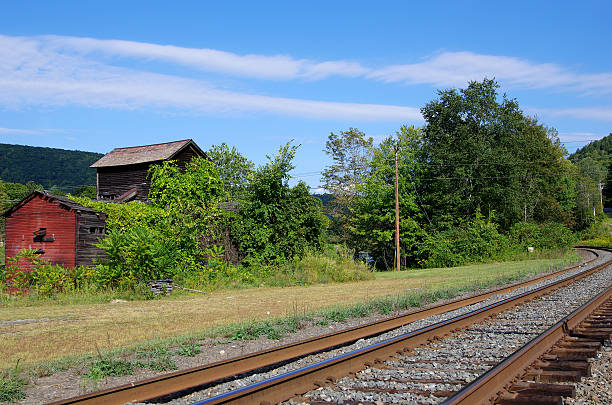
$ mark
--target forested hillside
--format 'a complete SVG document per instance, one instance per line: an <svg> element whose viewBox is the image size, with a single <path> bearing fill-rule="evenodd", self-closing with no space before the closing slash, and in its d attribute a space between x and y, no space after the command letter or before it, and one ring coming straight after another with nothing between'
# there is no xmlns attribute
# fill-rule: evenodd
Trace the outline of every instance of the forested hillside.
<svg viewBox="0 0 612 405"><path fill-rule="evenodd" d="M605 200L609 201L612 200L612 132L611 134L599 140L594 141L579 149L568 158L578 165L586 173L598 183L603 185L603 195ZM607 201L604 201L605 206Z"/></svg>
<svg viewBox="0 0 612 405"><path fill-rule="evenodd" d="M51 148L4 144L0 144L0 179L6 182L26 184L30 181L41 185L46 189L57 188L65 192L73 192L77 188L84 185L96 185L95 170L88 167L104 155L98 153L67 150Z"/></svg>
<svg viewBox="0 0 612 405"><path fill-rule="evenodd" d="M609 135L599 140L594 141L583 147L579 149L574 153L570 156L570 160L577 161L586 158L586 157L605 158L607 159L612 153L612 132Z"/></svg>

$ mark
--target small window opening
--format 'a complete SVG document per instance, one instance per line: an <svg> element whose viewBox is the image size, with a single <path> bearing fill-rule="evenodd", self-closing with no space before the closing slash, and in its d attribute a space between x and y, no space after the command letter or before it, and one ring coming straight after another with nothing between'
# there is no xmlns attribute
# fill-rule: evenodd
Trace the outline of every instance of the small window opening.
<svg viewBox="0 0 612 405"><path fill-rule="evenodd" d="M47 229L45 228L39 228L38 230L33 232L33 242L53 242L54 240L54 233L51 237L47 237Z"/></svg>

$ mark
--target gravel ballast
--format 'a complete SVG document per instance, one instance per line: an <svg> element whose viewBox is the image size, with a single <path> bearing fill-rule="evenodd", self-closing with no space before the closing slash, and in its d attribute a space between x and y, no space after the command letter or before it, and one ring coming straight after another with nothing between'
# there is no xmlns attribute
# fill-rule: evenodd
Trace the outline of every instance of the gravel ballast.
<svg viewBox="0 0 612 405"><path fill-rule="evenodd" d="M444 398L439 392L458 390L458 385L464 385L527 342L587 300L592 295L612 281L612 269L607 269L569 288L559 290L541 300L540 306L530 303L526 304L525 311L514 309L499 316L496 323L484 323L464 331L465 335L456 334L429 348L419 349L410 355L392 359L381 369L373 368L358 373L355 378L343 378L333 387L322 387L305 395L303 399L336 403L347 401L358 401L392 403L440 403ZM190 404L296 370L302 367L368 346L468 312L573 275L608 259L610 255L602 252L602 257L591 265L574 270L551 280L524 287L507 294L500 294L480 303L417 321L396 330L368 339L362 339L350 345L303 358L278 368L204 389L169 401L167 397L162 403L173 404ZM419 377L423 380L449 379L453 384L418 383ZM392 389L399 392L376 393L371 390ZM469 363L474 358L478 358L481 364L475 366ZM479 342L471 347L468 342ZM407 374L410 381L404 383Z"/></svg>

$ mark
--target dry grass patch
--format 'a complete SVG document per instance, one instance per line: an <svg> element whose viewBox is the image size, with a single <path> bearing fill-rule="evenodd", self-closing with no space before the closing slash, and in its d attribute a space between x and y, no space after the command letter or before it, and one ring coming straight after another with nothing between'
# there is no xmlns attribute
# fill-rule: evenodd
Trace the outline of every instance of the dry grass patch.
<svg viewBox="0 0 612 405"><path fill-rule="evenodd" d="M96 347L108 350L149 340L199 333L224 325L312 313L327 307L352 304L386 296L399 296L411 291L425 292L448 288L457 291L506 282L568 264L566 258L465 266L456 268L412 270L400 272L376 273L376 279L357 282L293 287L271 287L218 291L206 295L178 296L150 301L136 301L101 304L57 305L26 307L15 306L0 308L0 369L10 369L20 359L22 364L30 365L61 357L96 353Z"/></svg>

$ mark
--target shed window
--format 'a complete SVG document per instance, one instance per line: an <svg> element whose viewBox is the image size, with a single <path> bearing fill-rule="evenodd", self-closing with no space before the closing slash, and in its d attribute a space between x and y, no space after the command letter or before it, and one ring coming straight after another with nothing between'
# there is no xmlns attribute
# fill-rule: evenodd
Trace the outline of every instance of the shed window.
<svg viewBox="0 0 612 405"><path fill-rule="evenodd" d="M47 232L47 228L39 228L38 230L33 232L33 242L53 242L54 240L54 234L50 237L46 236Z"/></svg>

